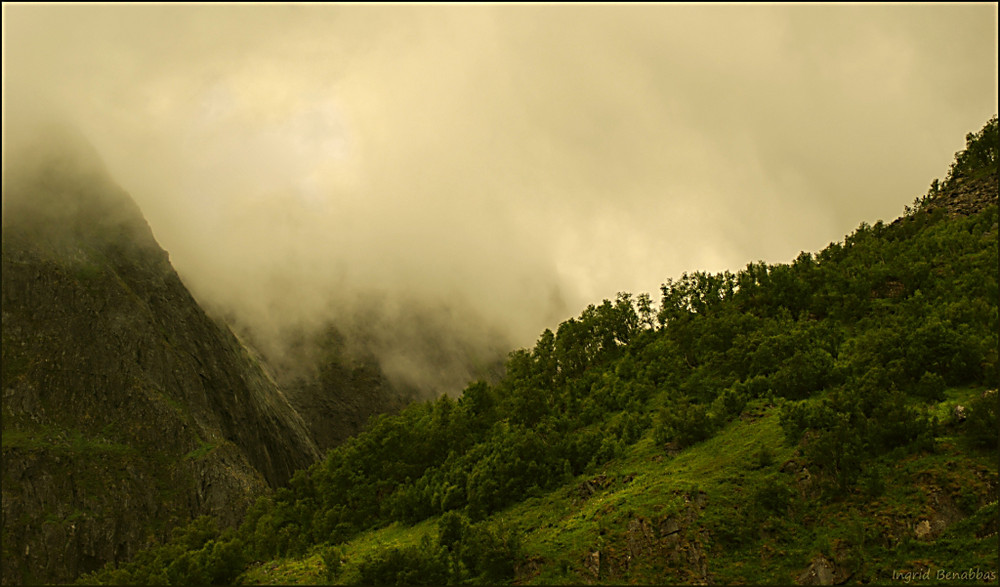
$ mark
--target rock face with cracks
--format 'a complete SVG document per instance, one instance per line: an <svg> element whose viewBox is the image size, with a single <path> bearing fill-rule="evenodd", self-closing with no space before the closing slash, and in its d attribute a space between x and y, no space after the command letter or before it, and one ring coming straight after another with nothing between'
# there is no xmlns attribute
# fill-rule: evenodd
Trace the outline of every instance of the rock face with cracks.
<svg viewBox="0 0 1000 587"><path fill-rule="evenodd" d="M228 329L207 316L187 291L131 198L109 179L94 151L71 131L38 132L36 140L6 158L3 191L2 279L3 535L3 584L69 581L108 562L122 561L193 516L211 513L223 523L236 524L251 501L319 457L303 421L266 373Z"/></svg>

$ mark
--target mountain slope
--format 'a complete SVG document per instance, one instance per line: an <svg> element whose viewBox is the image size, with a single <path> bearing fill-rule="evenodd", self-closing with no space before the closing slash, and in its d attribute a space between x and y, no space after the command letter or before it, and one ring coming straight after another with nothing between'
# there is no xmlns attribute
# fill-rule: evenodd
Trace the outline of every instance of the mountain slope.
<svg viewBox="0 0 1000 587"><path fill-rule="evenodd" d="M190 529L188 537L138 554L133 563L85 577L101 583L205 582L391 584L496 583L818 583L910 581L919 575L938 582L997 581L997 535L998 292L997 121L993 118L956 159L986 152L975 165L954 165L946 181L894 223L861 224L851 235L815 254L803 253L790 264L752 263L736 274L697 273L664 283L658 309L647 296L621 294L542 334L534 348L511 352L501 381L471 383L457 401L442 397L375 420L367 429L291 479L289 486L256 503L239 529L222 533Z"/></svg>
<svg viewBox="0 0 1000 587"><path fill-rule="evenodd" d="M431 502L421 515L383 506L372 528L341 542L317 537L243 573L241 581L253 584L420 584L422 575L453 582L540 584L759 584L888 582L923 573L940 583L996 581L998 515L996 333L997 210L995 181L978 192L971 215L948 218L950 194L943 194L930 212L921 211L889 227L858 229L842 258L824 261L831 275L852 274L864 296L830 307L842 294L815 297L798 320L789 320L771 303L796 304L796 297L776 295L788 285L746 299L760 313L776 312L776 330L744 325L725 354L709 359L709 347L725 343L718 334L735 316L703 309L699 327L673 335L703 340L688 357L698 367L672 382L666 357L676 351L656 340L682 321L628 345L628 352L614 359L580 392L595 400L627 381L654 381L647 405L607 410L577 432L535 425L540 434L514 425L525 411L499 408L495 425L484 441L493 446L475 462L507 459L492 465L498 483L483 522L478 466L450 467L446 457L419 481L401 484L397 493ZM461 428L471 402L464 399L449 408L446 403L403 411L410 426L382 426L377 437L360 439L359 445L415 446L425 439L445 436L432 423L450 419L452 428ZM798 349L781 344L800 339L796 329L831 327L838 320L847 328L828 369L830 381L800 385L791 375L810 377ZM363 451L331 460L302 477L286 503L309 496L324 504L339 470L375 460ZM589 462L567 475L551 465L562 444L574 445L596 432L601 440L584 453ZM717 369L740 356L767 376L751 375L727 389ZM496 394L499 402L520 406L546 389L519 383ZM885 274L856 275L873 252L886 256ZM723 391L710 401L694 399L707 375ZM442 496L454 482L464 483L467 506ZM523 449L501 431L506 427L533 438ZM914 319L912 330L886 327L901 314ZM399 457L400 465L417 461L423 446ZM893 369L886 394L878 365ZM900 365L910 353L921 358L912 367ZM648 421L636 434L624 422ZM822 294L828 278L811 285ZM796 366L787 373L766 364ZM826 318L808 317L825 306ZM908 383L907 370L921 369ZM459 544L452 543L457 519ZM864 364L857 378L849 372Z"/></svg>
<svg viewBox="0 0 1000 587"><path fill-rule="evenodd" d="M894 572L939 571L962 572L978 568L986 582L996 568L996 470L994 454L968 454L954 423L938 439L938 452L882 463L886 491L875 498L862 489L836 501L824 496L818 471L785 443L779 423L780 411L761 401L747 405L746 416L732 422L707 441L671 455L647 437L615 459L545 494L530 496L497 514L489 523L498 535L505 531L517 537L517 550L486 546L512 557L504 572L481 580L466 575L464 583L553 585L612 584L761 584L890 582ZM425 584L416 576L399 582L400 570L434 568L435 553L448 529L447 514L412 525L396 522L361 534L337 546L318 545L300 555L283 557L250 566L239 579L240 584ZM981 390L961 389L941 406L949 408L980 395ZM474 545L450 551L473 561ZM395 568L390 553L402 553Z"/></svg>
<svg viewBox="0 0 1000 587"><path fill-rule="evenodd" d="M143 545L197 514L211 514L227 525L237 522L250 502L319 457L299 415L231 333L204 314L183 285L131 199L109 179L93 149L71 131L51 127L7 155L3 189L2 294L3 330L3 583L66 581L109 562L126 560Z"/></svg>

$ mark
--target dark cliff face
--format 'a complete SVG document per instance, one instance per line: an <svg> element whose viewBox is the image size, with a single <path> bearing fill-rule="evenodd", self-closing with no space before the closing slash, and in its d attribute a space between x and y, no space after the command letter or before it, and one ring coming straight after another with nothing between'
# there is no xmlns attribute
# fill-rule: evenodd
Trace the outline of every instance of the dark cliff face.
<svg viewBox="0 0 1000 587"><path fill-rule="evenodd" d="M68 581L107 562L125 559L176 523L198 514L212 514L229 523L236 523L251 500L319 457L304 422L262 369L228 329L209 318L188 293L130 197L110 180L90 147L68 132L43 135L6 159L4 172L2 256L3 520L3 583Z"/></svg>
<svg viewBox="0 0 1000 587"><path fill-rule="evenodd" d="M278 379L292 404L305 421L313 439L322 452L343 443L347 438L362 432L372 415L397 412L418 397L418 391L390 381L383 373L375 356L351 357L333 334L320 343L319 365L311 374L279 373Z"/></svg>

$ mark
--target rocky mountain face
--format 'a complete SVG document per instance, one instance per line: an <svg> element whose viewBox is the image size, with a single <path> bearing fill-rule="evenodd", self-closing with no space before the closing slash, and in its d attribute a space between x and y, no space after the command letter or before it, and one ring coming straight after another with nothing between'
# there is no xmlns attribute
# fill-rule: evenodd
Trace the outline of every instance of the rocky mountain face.
<svg viewBox="0 0 1000 587"><path fill-rule="evenodd" d="M988 206L998 202L998 178L996 172L981 177L967 179L961 178L931 201L931 209L938 207L944 208L950 216L968 216L979 212Z"/></svg>
<svg viewBox="0 0 1000 587"><path fill-rule="evenodd" d="M311 358L298 361L300 368L282 369L279 361L265 359L265 363L272 367L275 379L293 406L304 419L314 441L321 451L332 448L364 430L372 415L396 413L412 402L440 395L441 391L418 388L415 384L387 375L382 359L373 351L366 350L363 343L345 338L333 325L312 340ZM497 351L493 362L489 361L489 352L449 355L449 350L460 347L461 343L448 338L449 333L433 327L419 330L423 336L409 340L418 349L413 355L422 359L420 364L441 367L440 375L441 389L458 391L464 383L478 379L496 382L503 368L503 354ZM463 380L460 373L468 374Z"/></svg>
<svg viewBox="0 0 1000 587"><path fill-rule="evenodd" d="M346 359L342 355L334 354L321 364L315 373L305 376L282 378L282 389L286 391L289 401L302 416L317 447L322 451L330 449L362 431L372 414L395 413L417 397L417 391L402 388L388 380L375 359Z"/></svg>
<svg viewBox="0 0 1000 587"><path fill-rule="evenodd" d="M224 523L236 523L252 500L319 457L305 423L264 370L226 327L209 318L186 290L132 199L108 177L92 148L71 132L40 133L25 149L7 155L4 169L2 255L3 562L2 583L67 582L110 561L121 561L190 517L210 513Z"/></svg>
<svg viewBox="0 0 1000 587"><path fill-rule="evenodd" d="M501 335L492 336L496 346L489 348L482 344L484 340L464 335L459 326L443 315L447 310L414 303L405 315L388 318L376 310L362 309L339 324L334 318L312 329L287 330L276 337L280 344L261 338L261 334L244 324L235 316L229 316L229 323L243 341L260 354L262 362L307 425L313 440L322 453L364 430L372 415L396 413L414 401L459 392L468 382L480 379L496 382L503 371L506 346ZM381 339L374 331L380 324L392 324L385 327L392 335ZM405 374L398 368L401 362L412 369Z"/></svg>

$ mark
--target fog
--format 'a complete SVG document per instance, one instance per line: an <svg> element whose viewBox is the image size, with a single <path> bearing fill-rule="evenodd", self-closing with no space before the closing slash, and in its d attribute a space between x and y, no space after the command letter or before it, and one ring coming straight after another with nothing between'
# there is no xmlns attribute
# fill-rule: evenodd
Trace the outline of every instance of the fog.
<svg viewBox="0 0 1000 587"><path fill-rule="evenodd" d="M894 218L937 177L943 177L955 151L997 111L997 4L932 5L243 5L4 5L4 122L22 115L11 104L27 103L73 121L97 148L114 177L133 196L184 282L207 308L245 327L279 355L289 332L322 327L330 320L388 353L387 369L428 389L441 390L441 365L420 365L426 354L404 352L420 323L449 332L434 353L472 363L512 347L531 345L541 331L620 291L656 293L660 283L685 271L738 270L751 261L783 262L840 239L863 221Z"/></svg>

